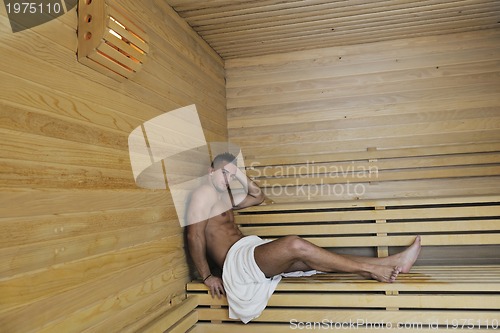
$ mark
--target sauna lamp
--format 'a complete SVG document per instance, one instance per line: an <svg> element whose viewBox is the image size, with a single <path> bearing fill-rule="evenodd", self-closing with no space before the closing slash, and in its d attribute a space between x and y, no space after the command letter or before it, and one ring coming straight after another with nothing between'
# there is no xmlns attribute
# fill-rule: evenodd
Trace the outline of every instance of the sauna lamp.
<svg viewBox="0 0 500 333"><path fill-rule="evenodd" d="M149 51L149 40L146 33L129 13L114 1L110 0L79 0L78 15L78 61L83 64L103 74L120 81L132 78L142 67Z"/></svg>

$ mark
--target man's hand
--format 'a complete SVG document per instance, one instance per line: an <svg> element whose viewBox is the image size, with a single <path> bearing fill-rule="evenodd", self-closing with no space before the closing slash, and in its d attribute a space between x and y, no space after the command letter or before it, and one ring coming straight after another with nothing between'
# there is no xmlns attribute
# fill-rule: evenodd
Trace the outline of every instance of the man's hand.
<svg viewBox="0 0 500 333"><path fill-rule="evenodd" d="M216 294L219 299L220 299L222 295L225 295L224 287L223 286L223 282L221 278L215 276L211 276L205 280L204 283L210 290L213 299L214 298Z"/></svg>
<svg viewBox="0 0 500 333"><path fill-rule="evenodd" d="M262 205L271 205L276 203L271 199L270 199L267 197L265 197L264 202L263 200Z"/></svg>

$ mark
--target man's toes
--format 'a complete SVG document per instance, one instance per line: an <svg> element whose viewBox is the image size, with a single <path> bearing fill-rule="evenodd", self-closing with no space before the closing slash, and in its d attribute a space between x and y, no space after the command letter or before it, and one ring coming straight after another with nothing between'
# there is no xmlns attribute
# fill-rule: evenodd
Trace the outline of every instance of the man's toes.
<svg viewBox="0 0 500 333"><path fill-rule="evenodd" d="M391 279L390 277L391 282L394 282L397 278L399 274L401 271L400 267L396 266L398 267L395 267L391 275Z"/></svg>

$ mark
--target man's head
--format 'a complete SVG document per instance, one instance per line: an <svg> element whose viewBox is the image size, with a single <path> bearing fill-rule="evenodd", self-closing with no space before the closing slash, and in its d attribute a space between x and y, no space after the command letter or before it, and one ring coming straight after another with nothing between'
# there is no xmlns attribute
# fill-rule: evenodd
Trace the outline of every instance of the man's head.
<svg viewBox="0 0 500 333"><path fill-rule="evenodd" d="M219 191L226 191L228 184L234 177L236 172L236 168L237 164L235 156L227 152L215 156L211 164L210 173L211 181L215 188ZM227 168L228 164L231 164L231 167Z"/></svg>
<svg viewBox="0 0 500 333"><path fill-rule="evenodd" d="M215 170L219 169L224 165L228 163L232 163L236 166L236 157L232 154L227 152L216 155L211 164L211 168Z"/></svg>

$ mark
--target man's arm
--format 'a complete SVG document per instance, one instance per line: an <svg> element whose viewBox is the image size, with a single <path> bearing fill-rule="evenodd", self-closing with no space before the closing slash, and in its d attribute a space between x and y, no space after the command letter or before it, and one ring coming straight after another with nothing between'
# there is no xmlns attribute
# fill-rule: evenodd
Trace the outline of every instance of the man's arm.
<svg viewBox="0 0 500 333"><path fill-rule="evenodd" d="M191 257L196 267L201 278L204 279L211 274L210 270L209 265L206 258L206 246L205 229L208 222L206 220L204 221L195 223L187 226L187 234L188 246Z"/></svg>
<svg viewBox="0 0 500 333"><path fill-rule="evenodd" d="M238 168L236 168L235 178L243 185L244 193L234 194L234 200L235 204L234 209L240 209L252 206L261 204L264 200L265 196L263 192L255 182L249 178Z"/></svg>
<svg viewBox="0 0 500 333"><path fill-rule="evenodd" d="M219 298L224 294L224 290L222 281L219 277L212 276L206 254L206 241L205 230L207 226L210 208L210 203L207 203L206 196L203 196L203 192L194 192L187 210L187 237L189 252L192 259L205 285L210 288L212 297L217 294Z"/></svg>

